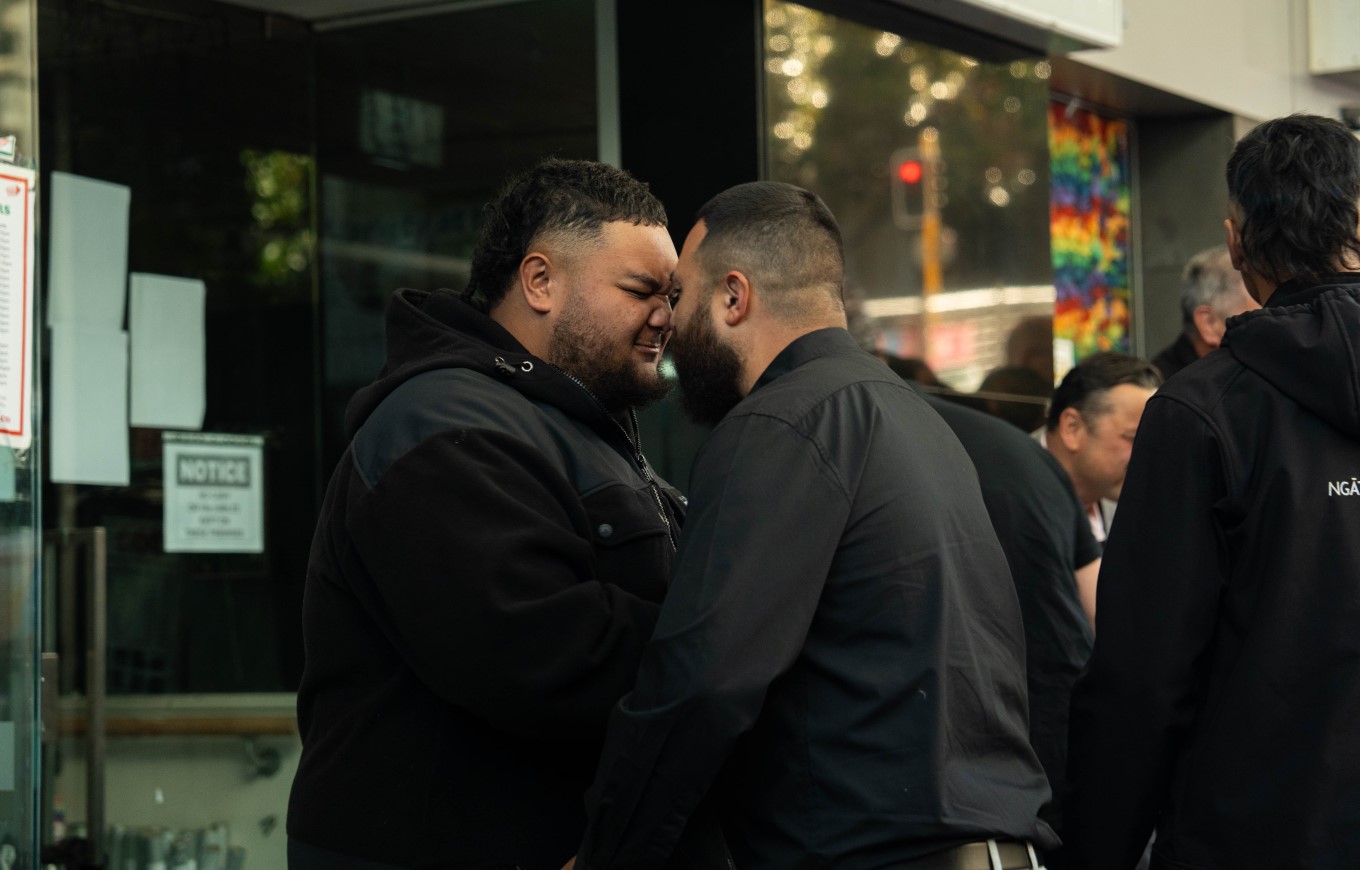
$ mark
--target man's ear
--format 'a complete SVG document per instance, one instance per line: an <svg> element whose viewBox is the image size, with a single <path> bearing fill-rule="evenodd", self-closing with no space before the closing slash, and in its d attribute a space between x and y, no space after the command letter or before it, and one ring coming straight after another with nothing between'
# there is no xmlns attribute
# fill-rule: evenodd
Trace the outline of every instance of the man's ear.
<svg viewBox="0 0 1360 870"><path fill-rule="evenodd" d="M1050 433L1051 438L1055 433L1067 451L1074 453L1078 451L1085 439L1086 431L1085 421L1078 410L1073 407L1067 407L1060 414L1056 432Z"/></svg>
<svg viewBox="0 0 1360 870"><path fill-rule="evenodd" d="M752 287L747 277L742 272L732 271L725 276L719 292L724 322L729 326L735 326L747 318L751 312L752 296Z"/></svg>
<svg viewBox="0 0 1360 870"><path fill-rule="evenodd" d="M1240 272L1244 270L1245 260L1245 255L1242 243L1240 230L1235 220L1231 217L1224 220L1226 235L1226 242L1233 268Z"/></svg>
<svg viewBox="0 0 1360 870"><path fill-rule="evenodd" d="M1224 323L1210 305L1198 305L1192 315L1193 323L1202 341L1211 348L1217 347L1221 341L1224 330Z"/></svg>
<svg viewBox="0 0 1360 870"><path fill-rule="evenodd" d="M529 252L521 262L518 274L519 279L518 286L530 308L540 314L547 314L552 310L554 301L553 297L558 285L554 281L555 266L549 256L540 252Z"/></svg>

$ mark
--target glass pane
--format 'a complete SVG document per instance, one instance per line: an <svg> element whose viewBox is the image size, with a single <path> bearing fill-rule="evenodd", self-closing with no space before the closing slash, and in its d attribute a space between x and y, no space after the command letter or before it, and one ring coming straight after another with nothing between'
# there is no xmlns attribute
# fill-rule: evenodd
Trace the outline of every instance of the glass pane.
<svg viewBox="0 0 1360 870"><path fill-rule="evenodd" d="M36 867L40 779L38 698L40 587L37 574L38 504L38 449L34 446L20 450L0 445L0 867ZM29 0L0 0L0 67L7 71L0 78L0 137L16 136L14 143L4 143L0 174L6 176L3 193L3 225L0 229L0 282L10 300L26 291L30 307L35 293L30 282L37 273L36 223L29 215L34 196L41 196L30 171L34 164L37 137L36 36ZM31 370L36 356L31 348L14 348L6 338L6 394L22 362ZM32 398L29 394L26 426L32 436ZM7 304L3 317L13 321L12 305ZM29 323L38 323L36 313L30 308Z"/></svg>
<svg viewBox="0 0 1360 870"><path fill-rule="evenodd" d="M322 292L324 348L325 469L327 476L346 444L342 415L350 394L374 379L384 360L384 308L393 291L401 287L461 289L465 285L483 204L493 198L507 174L526 168L545 157L595 158L598 150L593 0L539 0L326 32L319 35L319 136Z"/></svg>
<svg viewBox="0 0 1360 870"><path fill-rule="evenodd" d="M123 5L67 0L39 2L42 137L46 171L57 170L123 186L129 190L128 271L198 280L205 286L205 431L263 438L264 543L261 553L165 551L164 429L134 426L127 440L129 485L50 484L45 504L48 528L108 528L108 689L111 694L289 691L300 674L299 599L319 481L316 459L311 52L307 29L280 21L266 28L261 14L205 2Z"/></svg>
<svg viewBox="0 0 1360 870"><path fill-rule="evenodd" d="M902 361L918 378L961 391L976 391L990 372L1002 367L1031 368L1041 385L1052 385L1051 326L1054 299L1048 237L1047 63L1039 59L990 64L921 41L778 0L765 3L765 102L768 120L767 161L769 176L818 192L836 214L845 237L848 281L877 325L879 351Z"/></svg>

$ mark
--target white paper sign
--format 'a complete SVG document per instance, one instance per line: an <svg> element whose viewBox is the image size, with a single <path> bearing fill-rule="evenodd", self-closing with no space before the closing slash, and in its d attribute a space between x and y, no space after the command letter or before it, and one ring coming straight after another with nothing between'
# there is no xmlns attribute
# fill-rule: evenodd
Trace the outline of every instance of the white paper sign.
<svg viewBox="0 0 1360 870"><path fill-rule="evenodd" d="M56 325L51 328L51 462L51 480L55 482L126 486L129 482L129 455L127 405L127 363L128 345L126 333L71 325Z"/></svg>
<svg viewBox="0 0 1360 870"><path fill-rule="evenodd" d="M128 228L131 193L129 187L54 171L51 175L51 201L47 318L48 325L79 324L108 331L121 330L123 326L127 273Z"/></svg>
<svg viewBox="0 0 1360 870"><path fill-rule="evenodd" d="M201 429L205 412L205 338L204 313L206 289L202 281L133 272L129 282L129 304L131 387L130 424L134 426L164 428Z"/></svg>
<svg viewBox="0 0 1360 870"><path fill-rule="evenodd" d="M35 251L33 229L35 172L17 167L0 167L0 446L23 450L31 444L32 371L31 359L33 355L31 316Z"/></svg>
<svg viewBox="0 0 1360 870"><path fill-rule="evenodd" d="M261 553L264 547L263 521L264 517L263 437L223 434L164 432L163 436L164 550L168 552Z"/></svg>

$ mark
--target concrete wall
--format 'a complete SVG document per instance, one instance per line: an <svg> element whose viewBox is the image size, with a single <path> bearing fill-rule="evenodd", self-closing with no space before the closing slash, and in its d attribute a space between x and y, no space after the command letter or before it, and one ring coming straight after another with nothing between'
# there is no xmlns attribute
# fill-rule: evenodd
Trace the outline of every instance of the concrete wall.
<svg viewBox="0 0 1360 870"><path fill-rule="evenodd" d="M1360 102L1360 87L1332 78L1310 76L1308 70L1307 1L1301 0L1126 0L1124 43L1118 49L1078 52L1072 57L1082 63L1256 121L1296 112L1308 112L1336 117L1340 104Z"/></svg>
<svg viewBox="0 0 1360 870"><path fill-rule="evenodd" d="M1140 251L1136 258L1142 278L1139 316L1142 321L1140 353L1150 358L1175 340L1182 327L1179 300L1181 270L1188 259L1198 251L1226 240L1222 223L1226 216L1227 186L1223 171L1236 139L1233 116L1219 115L1208 118L1141 119L1137 126Z"/></svg>

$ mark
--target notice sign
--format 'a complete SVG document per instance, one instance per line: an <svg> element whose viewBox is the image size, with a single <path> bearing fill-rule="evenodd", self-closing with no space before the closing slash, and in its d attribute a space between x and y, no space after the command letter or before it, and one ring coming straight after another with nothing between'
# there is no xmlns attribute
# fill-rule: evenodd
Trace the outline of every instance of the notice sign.
<svg viewBox="0 0 1360 870"><path fill-rule="evenodd" d="M163 437L164 523L164 551L172 552L262 553L264 545L263 524L263 437L224 434L165 432Z"/></svg>
<svg viewBox="0 0 1360 870"><path fill-rule="evenodd" d="M32 301L35 249L33 226L35 172L17 167L7 166L0 168L0 446L24 450L31 443L31 371L32 335L30 315Z"/></svg>

